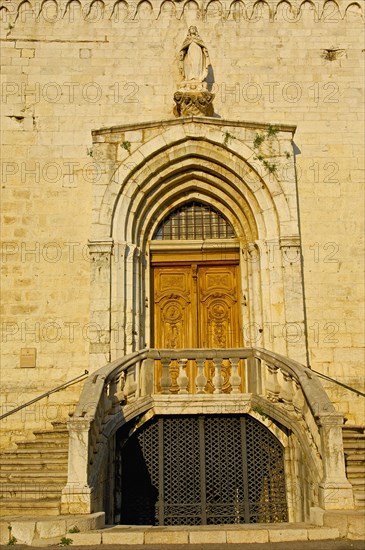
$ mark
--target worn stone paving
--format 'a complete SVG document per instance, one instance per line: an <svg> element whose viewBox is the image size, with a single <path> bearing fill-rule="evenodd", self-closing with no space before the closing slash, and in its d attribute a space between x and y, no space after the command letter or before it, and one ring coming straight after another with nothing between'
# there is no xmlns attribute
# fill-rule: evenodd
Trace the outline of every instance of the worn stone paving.
<svg viewBox="0 0 365 550"><path fill-rule="evenodd" d="M365 540L347 540L342 540L312 541L256 544L257 543L237 544L209 544L179 545L133 545L133 550L159 550L164 547L167 550L365 550ZM102 545L104 550L131 550L131 545ZM22 545L14 545L14 550L25 550L31 547ZM72 550L85 550L86 546L72 546ZM87 546L88 550L94 550L101 545ZM56 545L48 546L48 550L54 550L60 547ZM31 548L35 550L40 549L44 549L44 546L37 547L33 545ZM0 548L5 548L5 546L0 546Z"/></svg>

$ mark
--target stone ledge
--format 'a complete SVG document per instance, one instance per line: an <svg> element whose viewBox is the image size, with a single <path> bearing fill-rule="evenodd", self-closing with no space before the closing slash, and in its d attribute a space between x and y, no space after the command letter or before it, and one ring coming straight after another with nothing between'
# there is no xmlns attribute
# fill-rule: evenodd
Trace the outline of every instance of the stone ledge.
<svg viewBox="0 0 365 550"><path fill-rule="evenodd" d="M327 540L339 539L340 535L338 528L320 527L302 523L284 524L265 524L194 526L168 526L164 527L136 526L109 526L104 528L104 513L98 513L85 516L64 516L44 518L19 518L0 521L1 544L6 544L9 536L8 525L12 525L11 535L16 537L18 543L37 546L44 546L48 544L57 544L63 536L71 539L74 546L95 546L101 544L122 544L128 546L148 544L162 545L188 544L195 545L227 543L233 544ZM90 526L86 532L71 533L68 531L74 527L81 529Z"/></svg>
<svg viewBox="0 0 365 550"><path fill-rule="evenodd" d="M100 539L101 537L96 530L102 529L105 524L105 512L98 512L93 514L83 515L37 516L12 516L2 517L0 521L0 544L7 544L9 537L9 525L11 528L11 536L14 536L19 544L36 545L47 542L51 544L58 542L63 535L69 538L85 535L85 540L92 534ZM79 529L79 533L69 533L69 529L75 528ZM81 544L90 544L86 542Z"/></svg>

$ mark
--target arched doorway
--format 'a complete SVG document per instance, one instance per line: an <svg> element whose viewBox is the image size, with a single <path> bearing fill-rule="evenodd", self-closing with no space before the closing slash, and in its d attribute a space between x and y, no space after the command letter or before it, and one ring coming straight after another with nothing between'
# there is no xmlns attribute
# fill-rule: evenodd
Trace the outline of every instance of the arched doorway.
<svg viewBox="0 0 365 550"><path fill-rule="evenodd" d="M154 233L151 261L153 271L152 282L152 293L154 298L153 319L153 343L156 348L229 348L242 346L241 314L239 301L240 283L239 249L234 230L231 224L215 207L199 201L189 201L177 207L164 218ZM157 246L163 241L164 245L162 249Z"/></svg>
<svg viewBox="0 0 365 550"><path fill-rule="evenodd" d="M120 455L120 486L116 488L120 505L117 513L122 524L159 525L201 525L282 522L288 521L284 469L284 453L282 445L267 428L248 415L181 415L154 417L129 437L125 426L116 439Z"/></svg>
<svg viewBox="0 0 365 550"><path fill-rule="evenodd" d="M153 301L151 325L153 346L158 349L207 348L213 349L236 348L243 346L242 323L242 305L240 299L240 260L239 247L233 226L218 209L204 202L195 200L183 203L168 213L163 219L155 231L151 245L151 294ZM170 367L170 374L172 381L171 392L177 391L176 378L180 372L176 360ZM230 366L226 360L223 369L223 391L229 391ZM214 391L211 382L214 372L214 367L212 363L204 365L208 381L206 391ZM196 365L188 364L187 371L191 380L196 378ZM239 365L241 379L243 374Z"/></svg>

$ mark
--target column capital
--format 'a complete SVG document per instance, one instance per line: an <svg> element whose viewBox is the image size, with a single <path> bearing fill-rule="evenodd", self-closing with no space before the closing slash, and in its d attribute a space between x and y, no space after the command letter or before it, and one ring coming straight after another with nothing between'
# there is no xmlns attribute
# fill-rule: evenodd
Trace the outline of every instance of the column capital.
<svg viewBox="0 0 365 550"><path fill-rule="evenodd" d="M100 255L111 254L114 245L114 241L112 238L106 237L106 238L94 240L88 240L88 244L89 250L90 255Z"/></svg>

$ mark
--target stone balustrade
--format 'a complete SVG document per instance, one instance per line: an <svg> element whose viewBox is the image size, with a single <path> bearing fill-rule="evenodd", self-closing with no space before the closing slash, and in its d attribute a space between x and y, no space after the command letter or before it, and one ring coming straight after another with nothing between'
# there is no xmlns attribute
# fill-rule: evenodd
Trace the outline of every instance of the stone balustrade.
<svg viewBox="0 0 365 550"><path fill-rule="evenodd" d="M133 353L98 370L87 379L75 412L69 422L70 441L68 483L63 492L62 503L63 513L90 513L96 511L99 505L93 491L98 482L99 471L107 454L109 438L123 422L127 421L153 407L153 399L198 400L220 401L229 395L240 401L250 399L251 411L258 412L265 418L276 420L291 429L301 430L302 440L319 461L322 480L318 487L319 503L324 509L353 508L352 488L346 478L342 442L342 431L343 417L334 408L316 375L309 369L296 362L269 351L257 348L236 349L147 349ZM334 490L337 497L333 501Z"/></svg>

